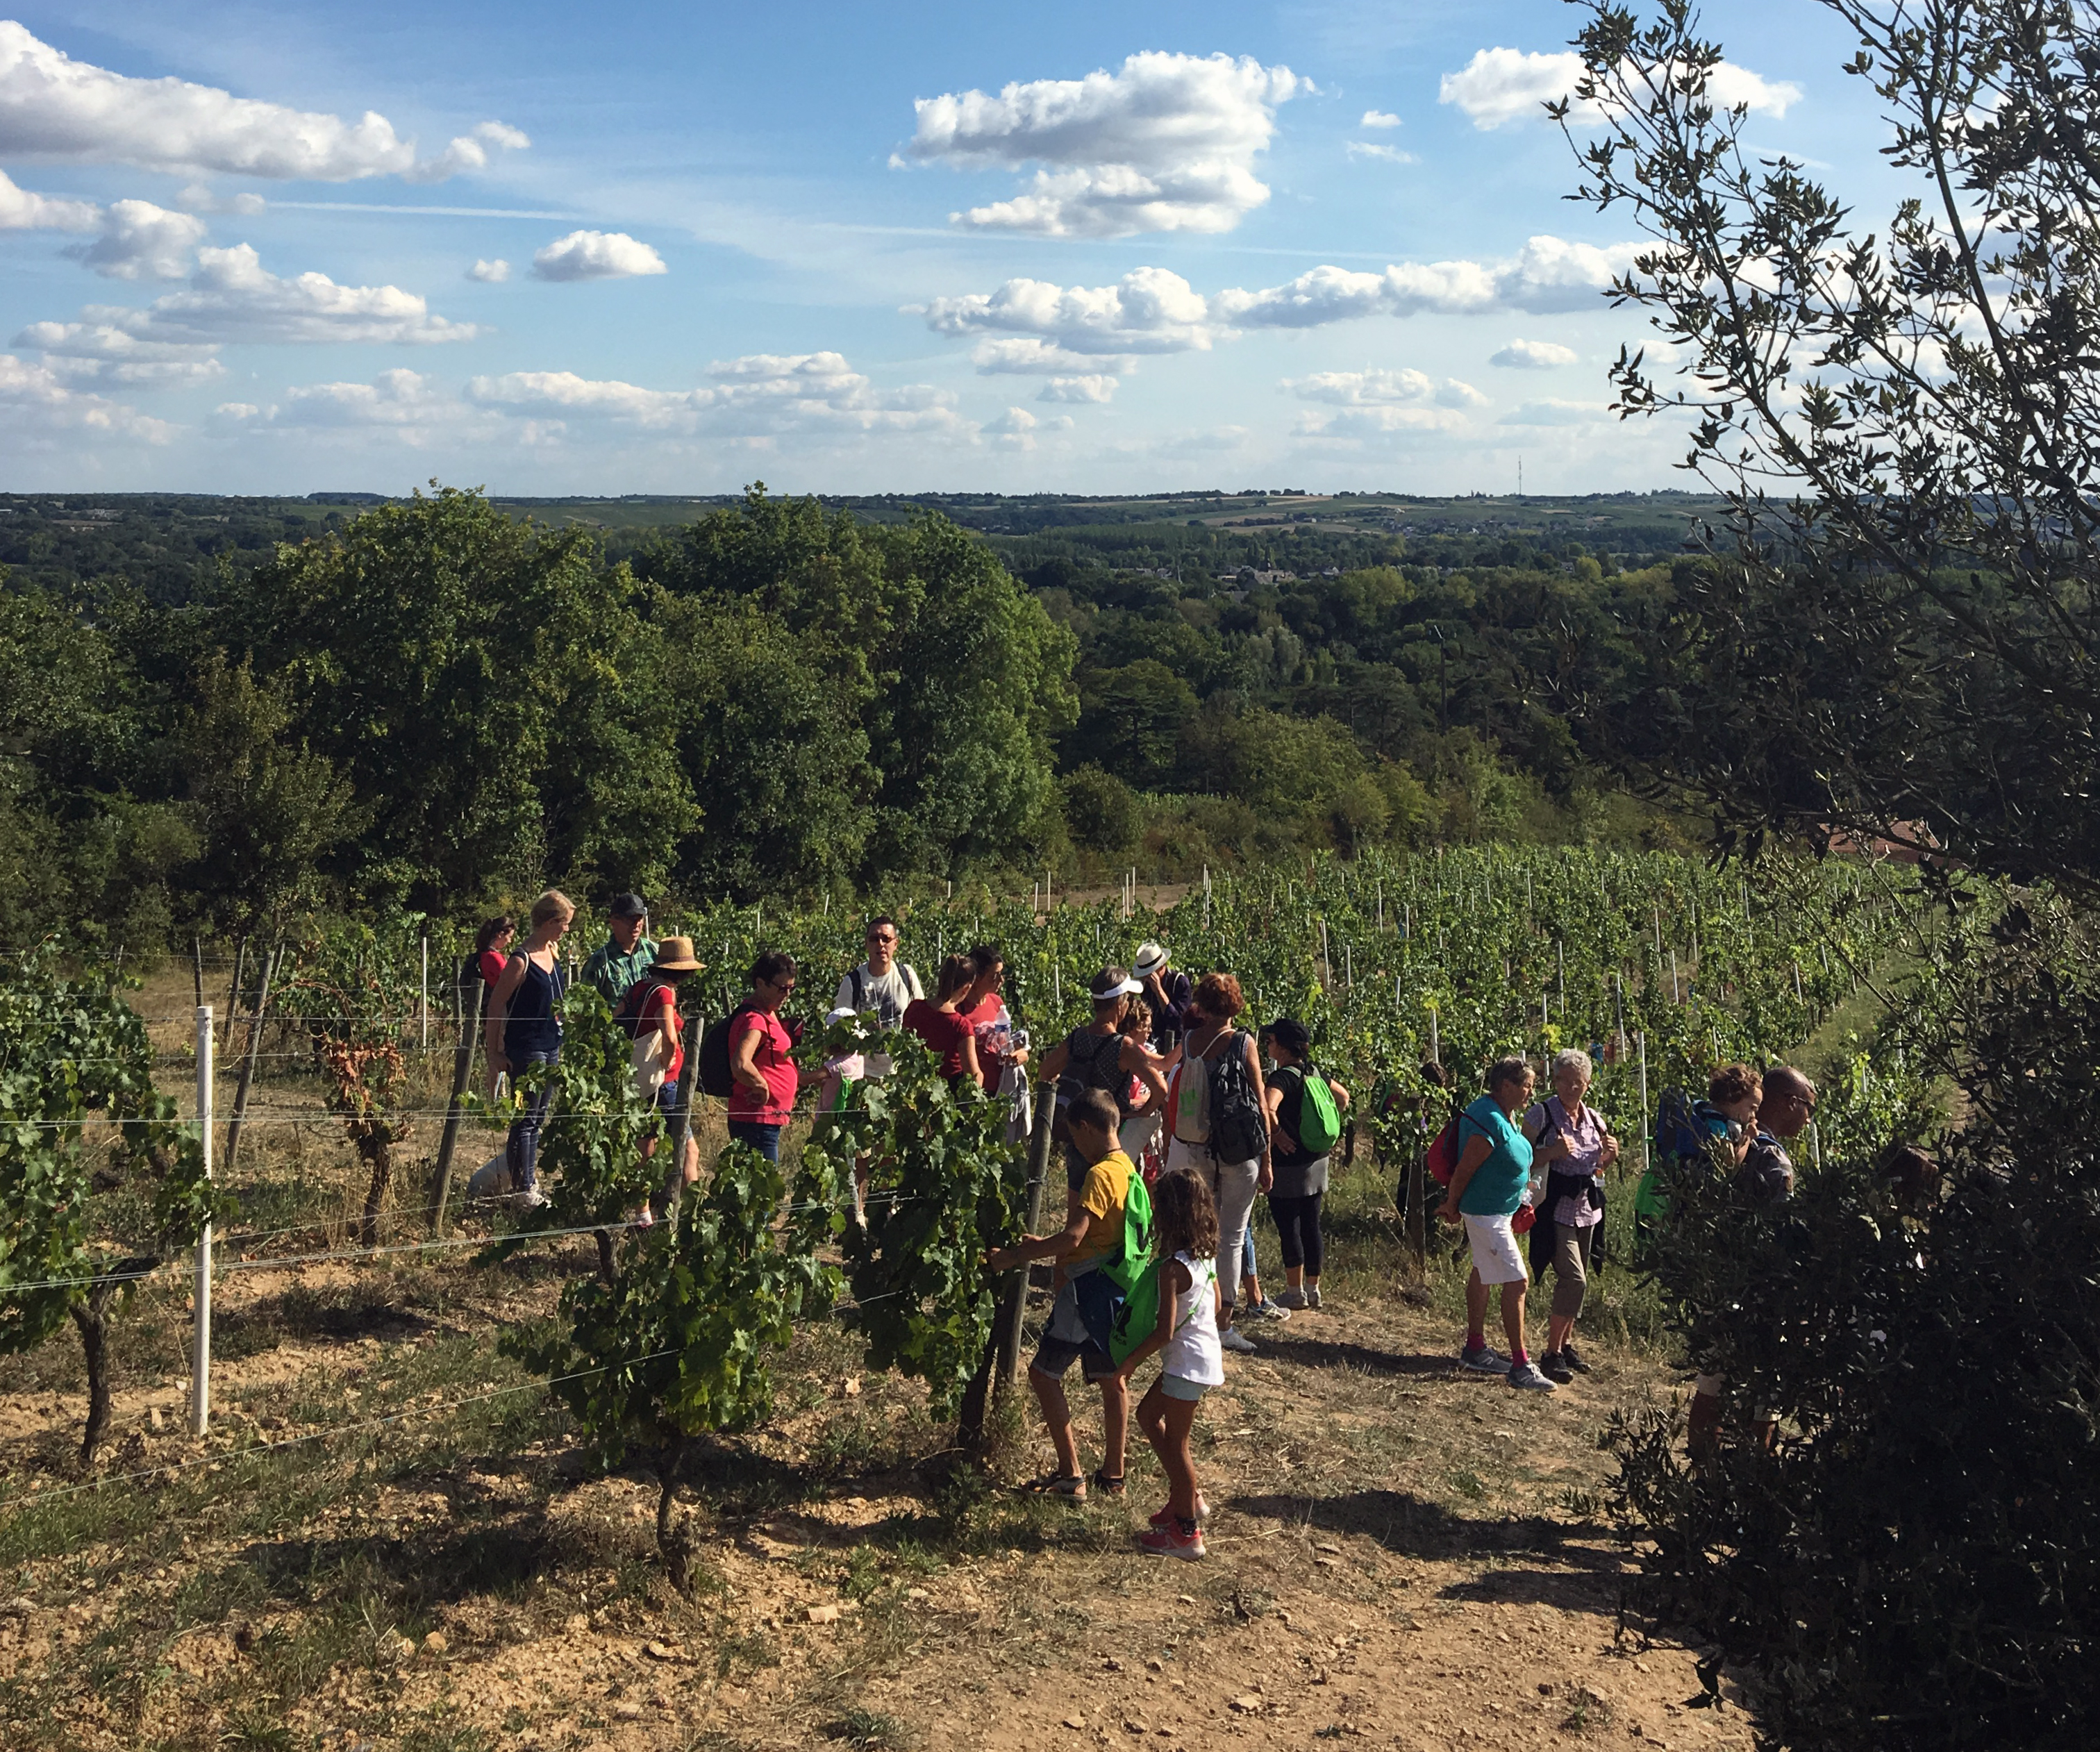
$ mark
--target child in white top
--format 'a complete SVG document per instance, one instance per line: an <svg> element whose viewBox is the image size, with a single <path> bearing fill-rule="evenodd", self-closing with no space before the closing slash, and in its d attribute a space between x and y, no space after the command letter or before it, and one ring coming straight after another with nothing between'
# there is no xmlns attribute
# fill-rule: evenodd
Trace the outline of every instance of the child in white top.
<svg viewBox="0 0 2100 1752"><path fill-rule="evenodd" d="M1161 1176L1152 1193L1154 1233L1159 1251L1159 1317L1153 1332L1122 1364L1118 1372L1127 1383L1141 1361L1156 1352L1162 1357L1162 1373L1137 1409L1136 1419L1170 1480L1170 1498L1137 1542L1149 1553L1194 1560L1206 1555L1199 1523L1207 1514L1195 1474L1189 1440L1196 1406L1207 1390L1224 1380L1218 1327L1219 1295L1215 1262L1218 1241L1215 1208L1207 1186L1197 1172L1180 1167Z"/></svg>

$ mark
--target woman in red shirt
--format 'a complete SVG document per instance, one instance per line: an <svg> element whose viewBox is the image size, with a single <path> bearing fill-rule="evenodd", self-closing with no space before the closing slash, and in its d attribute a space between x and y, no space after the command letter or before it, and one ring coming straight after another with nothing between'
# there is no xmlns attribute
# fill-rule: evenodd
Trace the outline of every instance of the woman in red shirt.
<svg viewBox="0 0 2100 1752"><path fill-rule="evenodd" d="M477 932L475 940L475 964L486 986L492 989L507 966L509 951L515 934L515 921L508 913L488 920Z"/></svg>
<svg viewBox="0 0 2100 1752"><path fill-rule="evenodd" d="M796 984L796 963L784 951L761 954L751 969L752 993L745 1006L731 1021L728 1033L733 1087L728 1104L728 1132L732 1141L747 1143L777 1164L780 1132L790 1119L800 1079L792 1056L795 1040L778 1013Z"/></svg>
<svg viewBox="0 0 2100 1752"><path fill-rule="evenodd" d="M902 1026L920 1038L941 1057L941 1073L955 1088L964 1076L973 1083L982 1083L974 1029L969 1018L958 1013L968 995L977 970L968 955L948 956L941 967L935 998L915 1000L904 1011Z"/></svg>

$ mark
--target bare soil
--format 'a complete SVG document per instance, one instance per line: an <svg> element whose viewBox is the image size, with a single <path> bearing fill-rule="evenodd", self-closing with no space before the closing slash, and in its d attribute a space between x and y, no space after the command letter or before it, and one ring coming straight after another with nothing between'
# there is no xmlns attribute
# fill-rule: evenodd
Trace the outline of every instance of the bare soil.
<svg viewBox="0 0 2100 1752"><path fill-rule="evenodd" d="M179 1270L151 1281L119 1325L115 1437L92 1476L74 1460L85 1390L71 1336L0 1366L0 1744L13 1750L249 1747L456 1752L479 1749L1202 1747L1349 1741L1417 1750L1585 1745L1749 1748L1754 1726L1731 1679L1710 1698L1690 1647L1625 1612L1629 1556L1598 1519L1612 1461L1598 1441L1613 1410L1678 1390L1660 1353L1635 1339L1611 1273L1593 1291L1591 1375L1548 1398L1456 1366L1458 1269L1439 1261L1426 1309L1404 1302L1383 1172L1365 1162L1338 1184L1326 1308L1265 1326L1198 1415L1198 1460L1214 1514L1200 1563L1141 1556L1132 1539L1165 1491L1140 1442L1123 1499L1043 1503L1012 1488L1052 1460L1026 1389L1003 1408L1004 1445L990 1475L958 1462L915 1384L867 1372L856 1337L827 1321L805 1326L781 1365L777 1414L761 1431L699 1452L681 1498L694 1553L689 1593L668 1586L654 1539L657 1481L643 1455L611 1466L585 1449L499 1339L548 1319L564 1276L592 1267L587 1243L484 1266L469 1251L245 1269L219 1285L213 1432L201 1442L186 1433L188 1282ZM360 1170L317 1127L298 1163L276 1133L249 1160L259 1192L296 1170L309 1203L338 1187L346 1210ZM326 1223L254 1251L326 1251ZM1098 1401L1081 1412L1082 1448L1098 1463ZM288 1072L271 1100L312 1101Z"/></svg>

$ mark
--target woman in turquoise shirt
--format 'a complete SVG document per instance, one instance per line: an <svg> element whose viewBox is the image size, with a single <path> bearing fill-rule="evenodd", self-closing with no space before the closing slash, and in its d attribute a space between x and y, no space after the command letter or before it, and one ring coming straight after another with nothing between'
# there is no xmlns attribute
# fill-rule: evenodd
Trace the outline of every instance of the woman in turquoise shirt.
<svg viewBox="0 0 2100 1752"><path fill-rule="evenodd" d="M1521 1057L1496 1060L1487 1070L1488 1092L1466 1109L1459 1121L1459 1158L1440 1213L1447 1220L1463 1222L1474 1264L1467 1287L1468 1330L1461 1359L1467 1367L1482 1373L1505 1373L1512 1388L1551 1392L1555 1387L1529 1358L1524 1343L1524 1318L1528 1270L1512 1225L1516 1213L1526 1203L1534 1151L1517 1123L1530 1101L1535 1083L1533 1070ZM1485 1324L1490 1285L1501 1285L1503 1326L1512 1350L1506 1357L1485 1343Z"/></svg>

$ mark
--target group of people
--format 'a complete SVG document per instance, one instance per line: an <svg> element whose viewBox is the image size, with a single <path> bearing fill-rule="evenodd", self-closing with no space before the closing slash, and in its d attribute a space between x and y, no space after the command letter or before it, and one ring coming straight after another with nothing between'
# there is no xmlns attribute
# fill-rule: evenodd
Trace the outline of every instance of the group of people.
<svg viewBox="0 0 2100 1752"><path fill-rule="evenodd" d="M536 1066L559 1063L562 1037L561 1007L569 984L558 947L575 922L576 904L558 890L549 889L536 898L528 913L525 942L517 944L517 922L507 914L488 919L477 932L474 967L484 985L483 1041L489 1093L496 1095L519 1073ZM637 1044L637 1074L648 1076L647 1092L667 1114L674 1107L684 1066L684 1022L678 1008L679 984L702 968L689 937L673 935L657 941L647 935L648 907L641 896L630 893L615 897L608 910L608 939L585 961L580 977L597 990ZM544 1081L527 1096L505 1140L505 1165L512 1193L528 1207L545 1204L537 1174L540 1144L553 1091ZM698 1177L697 1146L689 1138L679 1172L688 1184ZM645 1205L636 1219L646 1224L650 1214ZM654 1140L643 1146L653 1156Z"/></svg>
<svg viewBox="0 0 2100 1752"><path fill-rule="evenodd" d="M1240 1322L1321 1307L1322 1214L1333 1137L1315 1132L1313 1116L1347 1109L1350 1092L1314 1064L1308 1030L1288 1016L1252 1032L1241 1025L1246 998L1232 974L1212 971L1192 982L1159 943L1144 944L1131 969L1105 967L1090 982L1092 1017L1042 1054L1039 1083L1064 1150L1066 1198L1062 1227L991 1252L995 1271L1049 1260L1055 1267L1051 1314L1029 1371L1059 1464L1030 1489L1073 1500L1125 1492L1130 1379L1154 1355L1162 1370L1136 1414L1169 1479L1171 1494L1139 1542L1158 1555L1201 1558L1206 1512L1189 1441L1196 1405L1224 1379L1223 1353L1254 1350ZM1590 1054L1570 1048L1552 1057L1543 1100L1529 1062L1511 1056L1488 1066L1485 1090L1454 1119L1455 1154L1439 1215L1462 1228L1471 1260L1460 1364L1525 1391L1550 1392L1590 1370L1573 1341L1604 1213L1604 1173L1620 1158L1621 1143L1586 1099L1595 1070ZM1004 957L989 944L944 958L931 992L898 956L898 925L886 915L868 922L863 960L840 978L830 1018L858 1015L923 1039L949 1080L1022 1103L1030 1098L1030 1043L1003 1001ZM564 980L558 949L576 909L551 890L534 902L522 946L508 916L490 920L478 938L491 1081L559 1059ZM751 965L749 991L727 1023L729 1136L775 1160L801 1090L800 1029L782 1013L799 978L793 956L769 951ZM677 983L700 967L686 937L648 938L646 903L629 894L611 904L607 941L585 963L581 977L597 988L660 1071L656 1098L673 1101L684 1058ZM1815 1088L1798 1070L1723 1066L1694 1111L1706 1145L1763 1200L1788 1197L1794 1174L1785 1146L1814 1113ZM1156 1327L1116 1359L1111 1334L1124 1300L1116 1275L1135 1185L1143 1185L1161 1269ZM514 1187L528 1203L542 1203L535 1168L548 1096L545 1086L520 1109L506 1145ZM1082 1467L1064 1383L1074 1361L1103 1397L1102 1463L1089 1476ZM1261 1297L1252 1250L1251 1211L1267 1195L1287 1282L1278 1297ZM889 1057L873 1051L826 1065L823 1101L839 1104L856 1081L890 1074ZM1694 1456L1711 1451L1725 1383L1701 1375L1690 1417ZM1532 1278L1554 1278L1545 1348L1534 1357L1525 1343L1525 1293ZM1498 1287L1504 1352L1487 1341L1488 1304Z"/></svg>

